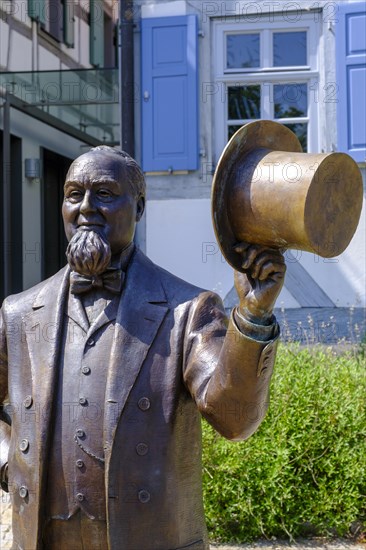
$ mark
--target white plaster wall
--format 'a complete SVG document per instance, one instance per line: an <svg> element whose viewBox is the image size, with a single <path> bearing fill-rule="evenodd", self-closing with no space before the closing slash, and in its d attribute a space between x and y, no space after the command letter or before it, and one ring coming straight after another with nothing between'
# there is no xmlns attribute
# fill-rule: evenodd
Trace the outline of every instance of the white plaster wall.
<svg viewBox="0 0 366 550"><path fill-rule="evenodd" d="M58 57L48 50L41 46L40 46L38 51L39 59L39 71L52 70L60 70L60 61Z"/></svg>
<svg viewBox="0 0 366 550"><path fill-rule="evenodd" d="M148 201L147 205L146 222L149 229L147 233L146 248L147 254L154 262L183 279L203 288L215 291L224 299L234 285L233 270L224 259L217 244L211 221L211 204L209 199L185 199L187 200ZM277 303L278 307L292 308L299 307L298 303L285 287L279 297Z"/></svg>
<svg viewBox="0 0 366 550"><path fill-rule="evenodd" d="M67 157L74 158L85 152L85 144L76 139L43 123L16 110L11 110L11 132L16 135L25 139L33 140L40 147L45 147L59 154Z"/></svg>
<svg viewBox="0 0 366 550"><path fill-rule="evenodd" d="M7 24L1 19L0 20L0 66L5 67L7 66L7 61L9 46L9 28Z"/></svg>
<svg viewBox="0 0 366 550"><path fill-rule="evenodd" d="M338 307L366 307L366 192L364 192L363 207L361 214L359 225L351 242L344 253L335 258L329 259L325 259L313 254L302 252L293 252L302 264L318 284ZM366 178L366 171L364 167L362 170L364 183Z"/></svg>
<svg viewBox="0 0 366 550"><path fill-rule="evenodd" d="M10 47L9 56L9 62L8 71L14 71L12 72L32 70L32 43L26 37L15 31L11 30L9 34L9 49Z"/></svg>
<svg viewBox="0 0 366 550"><path fill-rule="evenodd" d="M183 279L200 287L215 291L223 298L231 289L233 285L233 271L224 260L216 242L211 221L210 199L183 199L181 200L157 201L152 200L147 202L146 222L148 227L146 246L147 255L155 262Z"/></svg>
<svg viewBox="0 0 366 550"><path fill-rule="evenodd" d="M8 12L12 14L15 18L29 27L31 27L31 21L27 14L28 12L28 0L15 0L9 1L7 2L8 8Z"/></svg>
<svg viewBox="0 0 366 550"><path fill-rule="evenodd" d="M141 11L141 16L144 18L161 17L181 15L186 15L187 6L185 0L175 0L168 2L153 3L151 4L143 5Z"/></svg>
<svg viewBox="0 0 366 550"><path fill-rule="evenodd" d="M147 203L146 226L147 224L146 247L148 256L154 261L180 277L198 286L212 290L224 298L233 286L232 269L226 264L217 245L211 222L210 199L183 199L181 200L152 200ZM294 250L293 254L314 280L324 291L337 307L366 307L366 200L364 204L358 228L349 246L344 253L336 258L326 259L313 254ZM277 307L296 308L299 304L286 288L286 284L277 301Z"/></svg>
<svg viewBox="0 0 366 550"><path fill-rule="evenodd" d="M33 32L33 40L25 37L14 30L9 31L9 25L0 19L0 65L10 71L49 70L60 70L60 63L58 57L38 44L37 33ZM80 64L86 68L90 68L89 57L89 26L82 20L75 16L75 27L74 25L75 37L74 48L69 48L64 43L59 44L60 51L67 55L73 61ZM11 15L29 28L37 29L37 24L32 22L28 15L27 6L27 0L5 0L1 6L2 10L7 14ZM118 4L113 2L112 11L112 16L116 17ZM86 1L81 3L89 12L89 2ZM8 50L10 50L9 57L9 63L7 66L8 56ZM32 63L32 54L34 58Z"/></svg>
<svg viewBox="0 0 366 550"><path fill-rule="evenodd" d="M78 19L77 18L75 22L74 39L74 48L70 48L61 42L60 47L61 51L65 53L65 54L73 59L73 61L78 62L79 60L78 49L77 51L76 44L77 46L76 36L78 32L78 27L79 27L78 23ZM70 67L66 66L62 68L69 69L69 68Z"/></svg>

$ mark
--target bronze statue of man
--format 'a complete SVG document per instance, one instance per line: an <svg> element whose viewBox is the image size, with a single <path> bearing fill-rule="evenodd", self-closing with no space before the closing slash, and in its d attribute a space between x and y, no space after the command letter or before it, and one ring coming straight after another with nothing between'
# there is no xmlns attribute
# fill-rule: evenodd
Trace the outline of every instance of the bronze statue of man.
<svg viewBox="0 0 366 550"><path fill-rule="evenodd" d="M7 403L0 420L1 486L12 495L14 549L139 550L208 549L208 543L203 511L201 481L201 413L223 436L237 441L251 436L262 420L268 406L268 393L279 329L271 310L283 284L285 266L281 252L239 242L236 248L246 272L234 274L240 302L228 322L221 301L215 294L186 283L151 262L133 243L135 226L144 212L145 188L143 172L129 155L102 145L77 158L70 167L64 188L63 219L69 244L67 254L68 265L51 278L26 291L6 299L1 310L0 355L0 401Z"/></svg>

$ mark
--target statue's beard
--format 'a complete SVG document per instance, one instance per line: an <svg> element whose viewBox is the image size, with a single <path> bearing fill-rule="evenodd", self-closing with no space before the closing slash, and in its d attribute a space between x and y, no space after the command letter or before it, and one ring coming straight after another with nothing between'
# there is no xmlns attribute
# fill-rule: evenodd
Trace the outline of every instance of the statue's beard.
<svg viewBox="0 0 366 550"><path fill-rule="evenodd" d="M69 243L66 252L67 259L71 269L85 276L101 275L107 268L111 259L111 250L108 241L100 234L92 230L78 230Z"/></svg>

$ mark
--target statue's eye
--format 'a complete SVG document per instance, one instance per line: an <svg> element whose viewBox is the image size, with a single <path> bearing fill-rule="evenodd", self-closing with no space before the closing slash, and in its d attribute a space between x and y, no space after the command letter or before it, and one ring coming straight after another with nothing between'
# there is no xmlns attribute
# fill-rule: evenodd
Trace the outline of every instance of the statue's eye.
<svg viewBox="0 0 366 550"><path fill-rule="evenodd" d="M74 200L78 200L82 199L83 195L81 191L79 190L73 189L75 190L72 190L67 194L67 198Z"/></svg>
<svg viewBox="0 0 366 550"><path fill-rule="evenodd" d="M109 190L104 188L100 188L97 193L98 197L103 198L109 198L113 196L112 192Z"/></svg>

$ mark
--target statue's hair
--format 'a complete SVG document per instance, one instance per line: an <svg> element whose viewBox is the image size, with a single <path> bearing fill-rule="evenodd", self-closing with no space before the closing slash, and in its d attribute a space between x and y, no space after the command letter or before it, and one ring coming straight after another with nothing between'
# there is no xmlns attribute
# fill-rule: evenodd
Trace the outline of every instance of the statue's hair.
<svg viewBox="0 0 366 550"><path fill-rule="evenodd" d="M119 156L118 160L122 161L126 169L126 175L131 186L136 199L138 199L141 197L145 198L146 192L146 184L144 175L140 167L134 159L128 154L120 149L112 147L105 145L100 145L91 149L89 153L99 152L111 154L115 154Z"/></svg>

